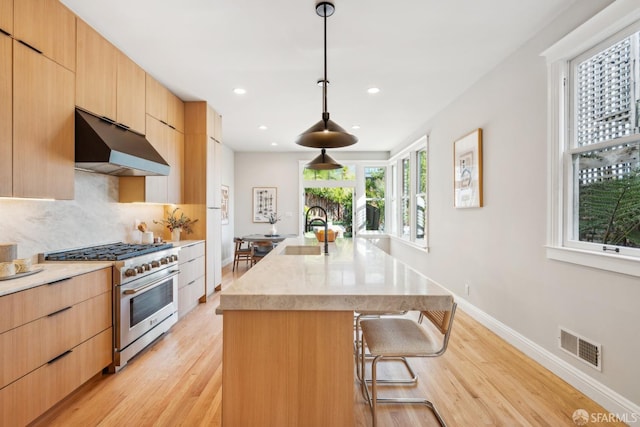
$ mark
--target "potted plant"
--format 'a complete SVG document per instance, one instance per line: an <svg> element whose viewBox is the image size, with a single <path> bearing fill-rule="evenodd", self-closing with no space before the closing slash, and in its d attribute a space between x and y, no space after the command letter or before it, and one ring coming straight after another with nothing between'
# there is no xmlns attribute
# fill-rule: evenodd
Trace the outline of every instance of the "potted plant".
<svg viewBox="0 0 640 427"><path fill-rule="evenodd" d="M271 236L277 236L277 229L276 224L281 218L281 216L278 216L276 212L272 212L268 214L267 218L269 222L271 225Z"/></svg>
<svg viewBox="0 0 640 427"><path fill-rule="evenodd" d="M180 233L183 231L190 235L193 231L192 226L199 220L197 219L193 220L188 217L182 212L178 217L176 212L180 209L176 207L168 216L167 218L158 221L154 220L154 223L164 225L168 228L171 233L171 237L172 241L180 241Z"/></svg>

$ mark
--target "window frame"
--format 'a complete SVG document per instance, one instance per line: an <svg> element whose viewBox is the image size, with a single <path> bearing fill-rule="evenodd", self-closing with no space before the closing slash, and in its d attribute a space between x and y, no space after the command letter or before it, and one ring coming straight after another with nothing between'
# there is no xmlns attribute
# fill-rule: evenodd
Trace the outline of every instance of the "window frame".
<svg viewBox="0 0 640 427"><path fill-rule="evenodd" d="M572 206L574 202L573 154L577 151L582 151L582 147L574 147L572 140L574 134L571 104L575 102L573 90L572 61L588 56L588 52L595 52L604 45L623 38L625 33L640 30L640 10L632 0L619 0L606 8L542 53L546 57L548 69L548 167L549 173L547 185L548 200L546 253L548 258L552 259L640 277L640 258L630 255L628 250L619 253L602 251L603 245L586 242L581 242L571 239L574 223ZM610 143L617 146L625 138L620 138Z"/></svg>
<svg viewBox="0 0 640 427"><path fill-rule="evenodd" d="M394 225L389 232L390 235L402 241L428 251L429 208L429 173L428 136L425 135L395 155L390 158L390 163L395 166L392 170L395 169L395 182L393 199L394 210L392 220ZM418 192L418 152L425 151L427 165L427 169L424 178L426 180L424 198L425 202L424 227L424 235L421 239L417 237L417 226L416 203L418 195L423 194ZM404 174L403 163L404 160L409 160L409 193L407 197L409 202L409 235L404 235L403 230L403 178Z"/></svg>

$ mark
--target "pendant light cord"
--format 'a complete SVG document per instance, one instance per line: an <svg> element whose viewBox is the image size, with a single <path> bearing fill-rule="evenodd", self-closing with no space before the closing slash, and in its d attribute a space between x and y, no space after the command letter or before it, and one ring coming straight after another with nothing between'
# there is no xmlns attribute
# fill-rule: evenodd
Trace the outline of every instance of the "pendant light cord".
<svg viewBox="0 0 640 427"><path fill-rule="evenodd" d="M325 123L325 130L329 119L329 114L327 110L327 87L328 83L327 74L327 5L325 2L323 6L324 10L323 18L324 20L324 70L323 93L323 119Z"/></svg>

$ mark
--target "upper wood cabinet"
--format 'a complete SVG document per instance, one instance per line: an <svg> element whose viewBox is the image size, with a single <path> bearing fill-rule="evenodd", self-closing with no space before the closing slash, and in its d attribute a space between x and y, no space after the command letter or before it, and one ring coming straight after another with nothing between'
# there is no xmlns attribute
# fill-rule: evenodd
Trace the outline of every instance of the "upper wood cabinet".
<svg viewBox="0 0 640 427"><path fill-rule="evenodd" d="M184 135L147 114L146 125L147 129L146 138L170 166L170 175L164 176L121 177L119 188L119 202L128 202L172 203L177 204L182 203L183 160L184 140Z"/></svg>
<svg viewBox="0 0 640 427"><path fill-rule="evenodd" d="M0 197L8 197L12 195L12 182L13 178L12 163L12 148L13 144L12 129L12 66L13 62L12 53L12 39L4 34L0 34Z"/></svg>
<svg viewBox="0 0 640 427"><path fill-rule="evenodd" d="M145 72L125 55L84 22L78 18L77 29L77 62L76 85L76 105L93 113L124 125L140 133L145 134Z"/></svg>
<svg viewBox="0 0 640 427"><path fill-rule="evenodd" d="M176 96L173 93L169 92L168 107L168 119L167 123L172 127L178 131L184 133L184 102Z"/></svg>
<svg viewBox="0 0 640 427"><path fill-rule="evenodd" d="M117 49L82 20L77 19L77 60L76 83L76 105L98 115L103 116L116 122L116 107L117 61Z"/></svg>
<svg viewBox="0 0 640 427"><path fill-rule="evenodd" d="M184 161L184 134L172 128L168 128L167 133L169 147L167 160L171 167L171 171L168 180L167 198L169 203L182 203L183 197L183 185L184 171L183 167Z"/></svg>
<svg viewBox="0 0 640 427"><path fill-rule="evenodd" d="M39 198L74 199L74 73L18 42L14 40L13 48L13 197Z"/></svg>
<svg viewBox="0 0 640 427"><path fill-rule="evenodd" d="M56 62L73 71L76 69L76 16L57 0L16 0L14 4L14 37L19 40L38 50Z"/></svg>
<svg viewBox="0 0 640 427"><path fill-rule="evenodd" d="M0 0L0 30L5 33L9 34L13 34L13 0Z"/></svg>
<svg viewBox="0 0 640 427"><path fill-rule="evenodd" d="M145 77L146 85L146 113L160 121L166 123L168 119L168 94L167 96L168 91L164 86L150 75L146 73Z"/></svg>
<svg viewBox="0 0 640 427"><path fill-rule="evenodd" d="M136 64L120 51L117 51L117 92L116 96L117 100L116 116L117 122L127 125L132 129L143 134L145 133L145 73L143 69Z"/></svg>
<svg viewBox="0 0 640 427"><path fill-rule="evenodd" d="M159 82L150 75L146 73L146 113L167 124L180 132L184 133L184 102L172 93Z"/></svg>

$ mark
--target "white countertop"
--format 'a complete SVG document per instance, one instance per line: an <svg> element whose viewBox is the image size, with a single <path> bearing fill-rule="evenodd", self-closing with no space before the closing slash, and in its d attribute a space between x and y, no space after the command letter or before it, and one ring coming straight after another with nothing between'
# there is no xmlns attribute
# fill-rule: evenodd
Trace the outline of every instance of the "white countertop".
<svg viewBox="0 0 640 427"><path fill-rule="evenodd" d="M25 290L67 278L91 272L112 266L112 262L97 261L95 262L90 261L86 262L72 262L48 263L34 264L31 268L35 270L42 268L43 271L30 275L12 279L0 281L0 297L9 294Z"/></svg>
<svg viewBox="0 0 640 427"><path fill-rule="evenodd" d="M287 245L318 245L317 240L297 237L287 239L274 248L267 256L221 293L219 309L224 310L313 310L332 311L347 310L352 311L443 309L449 308L453 297L446 289L378 248L364 239L339 239L329 245L329 255L281 255Z"/></svg>

